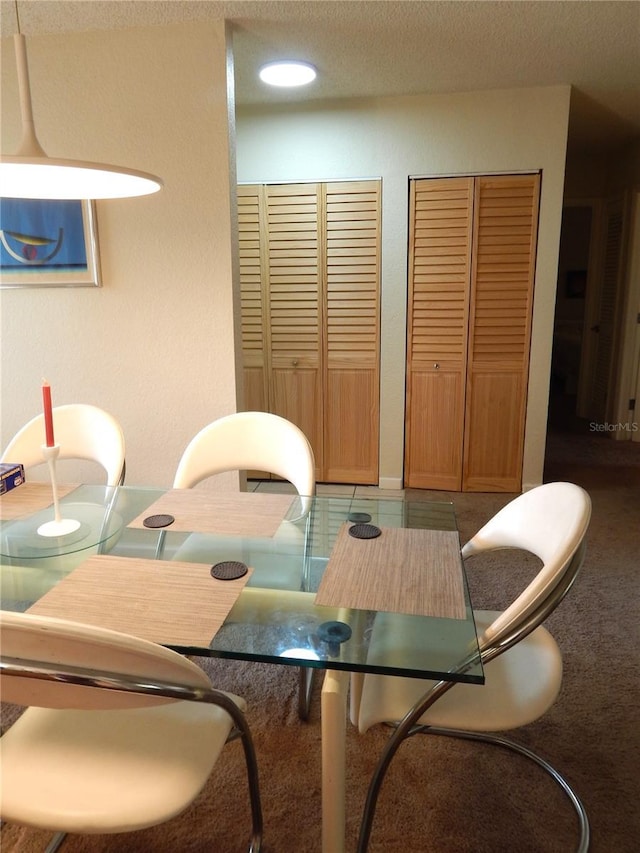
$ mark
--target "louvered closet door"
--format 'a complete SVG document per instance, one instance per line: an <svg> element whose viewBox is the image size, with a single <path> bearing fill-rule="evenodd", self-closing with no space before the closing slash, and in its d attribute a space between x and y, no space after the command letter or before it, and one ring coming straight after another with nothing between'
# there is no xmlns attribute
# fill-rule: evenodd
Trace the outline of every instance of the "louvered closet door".
<svg viewBox="0 0 640 853"><path fill-rule="evenodd" d="M263 211L264 199L262 187L244 185L237 188L241 301L241 324L245 401L247 410L268 411L268 387L270 367L267 320L265 307L268 303L266 288L267 272L265 242L260 230L265 219Z"/></svg>
<svg viewBox="0 0 640 853"><path fill-rule="evenodd" d="M325 218L326 270L326 301L325 305L326 353L324 412L325 479L331 482L378 484L379 410L379 270L380 181L329 182L323 186Z"/></svg>
<svg viewBox="0 0 640 853"><path fill-rule="evenodd" d="M539 175L484 177L476 179L474 238L466 400L463 491L517 492L521 489L524 435L539 198Z"/></svg>
<svg viewBox="0 0 640 853"><path fill-rule="evenodd" d="M461 487L465 389L473 201L473 178L416 180L411 182L410 216L407 388L406 392L405 485L409 487L440 489L458 491Z"/></svg>
<svg viewBox="0 0 640 853"><path fill-rule="evenodd" d="M268 274L267 278L269 346L271 363L269 410L297 424L303 431L313 446L318 478L323 470L322 403L322 347L321 330L323 298L321 272L323 246L319 238L321 189L320 184L269 185L264 188L266 199L266 225L268 248Z"/></svg>

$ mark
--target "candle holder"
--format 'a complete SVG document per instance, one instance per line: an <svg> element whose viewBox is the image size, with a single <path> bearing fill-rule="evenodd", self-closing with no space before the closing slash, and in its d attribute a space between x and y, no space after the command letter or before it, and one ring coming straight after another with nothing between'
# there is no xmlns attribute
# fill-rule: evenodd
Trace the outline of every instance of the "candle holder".
<svg viewBox="0 0 640 853"><path fill-rule="evenodd" d="M80 528L81 522L75 519L64 519L61 514L58 497L58 492L56 474L56 461L60 452L60 445L42 445L42 451L44 458L47 462L52 486L54 513L54 519L40 525L37 529L38 534L45 537L54 537L67 535L76 531Z"/></svg>

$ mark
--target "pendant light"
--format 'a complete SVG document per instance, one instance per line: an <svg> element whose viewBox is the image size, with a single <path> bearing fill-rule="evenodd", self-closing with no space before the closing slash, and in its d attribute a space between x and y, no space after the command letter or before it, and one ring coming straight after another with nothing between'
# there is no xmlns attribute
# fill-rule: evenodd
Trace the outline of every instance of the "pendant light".
<svg viewBox="0 0 640 853"><path fill-rule="evenodd" d="M18 33L14 35L23 137L17 153L9 156L0 155L0 196L10 198L53 199L95 199L120 198L146 195L160 190L163 184L162 179L143 172L111 165L89 162L48 157L42 148L36 136L32 110L25 37L21 34L16 0L16 16L18 20Z"/></svg>

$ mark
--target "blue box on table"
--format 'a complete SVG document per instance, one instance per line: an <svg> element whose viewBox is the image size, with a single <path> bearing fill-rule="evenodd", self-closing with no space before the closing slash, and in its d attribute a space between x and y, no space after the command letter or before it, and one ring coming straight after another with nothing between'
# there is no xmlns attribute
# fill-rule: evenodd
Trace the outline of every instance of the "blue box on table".
<svg viewBox="0 0 640 853"><path fill-rule="evenodd" d="M23 483L25 479L24 470L24 465L17 463L0 463L0 496Z"/></svg>

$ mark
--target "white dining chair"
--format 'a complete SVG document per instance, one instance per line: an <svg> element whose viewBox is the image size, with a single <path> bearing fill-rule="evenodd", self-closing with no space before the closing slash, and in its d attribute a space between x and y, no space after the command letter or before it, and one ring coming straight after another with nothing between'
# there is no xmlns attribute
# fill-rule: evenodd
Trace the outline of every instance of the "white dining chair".
<svg viewBox="0 0 640 853"><path fill-rule="evenodd" d="M261 845L262 817L256 758L242 698L214 689L206 673L190 660L170 650L137 637L65 620L5 611L0 612L0 677L3 701L27 707L0 739L0 812L1 820L57 833L47 851L57 850L66 833L105 834L130 832L170 821L196 800L210 776L225 743L239 736L245 753L252 818L249 852L258 853Z"/></svg>
<svg viewBox="0 0 640 853"><path fill-rule="evenodd" d="M283 521L284 529L279 532L276 553L272 556L269 552L270 543L265 543L265 550L261 557L261 585L268 589L280 587L283 599L296 586L304 590L305 566L299 558L304 552L308 526L310 500L315 494L315 464L313 451L305 434L295 424L284 418L268 412L251 411L234 413L220 418L205 426L187 445L178 464L173 485L174 489L192 488L210 477L229 471L265 471L287 480L294 486L299 495L300 505L295 521ZM202 554L212 555L212 539L200 534L192 534L176 552L173 558L185 561L202 559ZM299 668L299 715L303 720L308 717L313 670L309 668ZM282 553L289 545L295 561L282 560ZM242 555L231 554L226 550L223 559L242 559ZM273 571L267 570L272 563Z"/></svg>
<svg viewBox="0 0 640 853"><path fill-rule="evenodd" d="M189 442L182 455L177 468L173 484L174 488L191 488L203 480L216 474L236 470L260 470L274 474L292 483L300 495L308 497L315 495L315 468L313 452L306 436L297 426L285 418L266 412L238 412L220 418L207 425Z"/></svg>
<svg viewBox="0 0 640 853"><path fill-rule="evenodd" d="M315 493L315 466L312 448L304 433L293 423L282 417L267 412L239 412L220 418L206 426L189 442L180 459L173 482L173 489L190 489L215 475L231 471L259 470L272 473L291 483L298 493L299 504L283 523L277 539L277 549L285 549L288 544L295 557L303 552L311 500ZM291 589L304 581L300 560L285 567L282 550L275 555L273 572L268 571L268 553L261 561L259 585L271 588ZM218 538L215 544L209 536L195 533L190 535L174 555L174 559L187 560L196 559L204 553L211 553L212 546L227 548ZM271 544L265 541L265 550Z"/></svg>
<svg viewBox="0 0 640 853"><path fill-rule="evenodd" d="M586 853L589 843L589 823L583 804L565 779L547 761L497 732L519 728L540 718L557 699L562 679L562 655L557 643L542 623L570 590L584 559L586 534L591 514L591 501L585 490L571 483L558 482L541 485L515 498L494 516L461 550L464 560L498 549L520 549L536 555L543 564L533 579L504 611L474 610L479 644L479 655L486 679L483 685L366 674L352 698L352 718L362 734L377 723L395 725L371 780L360 829L359 853L367 850L380 789L388 767L402 742L414 734L437 734L497 744L529 758L551 775L568 796L577 813L580 826L579 853ZM413 635L400 627L398 616L378 613L373 626L367 662L375 666L395 656L402 647L420 643L419 630ZM478 664L476 653L459 667L462 673L469 663Z"/></svg>
<svg viewBox="0 0 640 853"><path fill-rule="evenodd" d="M103 469L107 487L122 485L125 477L125 440L120 424L111 414L98 407L88 404L67 404L53 408L53 421L56 444L60 446L59 459L66 460L71 459L86 460L97 463ZM35 600L43 595L63 578L80 561L95 551L102 551L112 547L122 533L114 527L114 535L98 546L61 557L30 559L15 557L2 559L0 567L0 582L5 600ZM27 481L29 469L44 463L42 446L45 442L44 416L40 413L22 427L10 441L0 456L0 461L23 463ZM112 516L111 504L116 495L107 493L105 497L104 518L100 523L106 525Z"/></svg>
<svg viewBox="0 0 640 853"><path fill-rule="evenodd" d="M105 470L107 486L123 485L125 477L125 439L120 425L112 415L95 405L77 403L53 407L53 421L56 444L60 446L59 459L82 459L98 463ZM42 446L45 442L44 414L39 414L22 427L10 441L2 453L0 461L22 463L26 469L43 463Z"/></svg>

